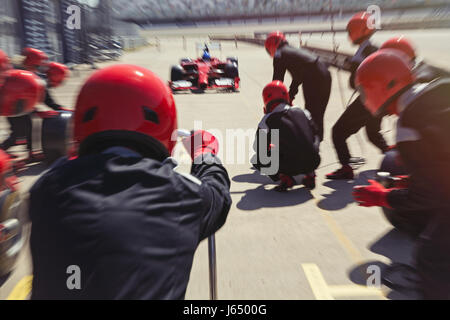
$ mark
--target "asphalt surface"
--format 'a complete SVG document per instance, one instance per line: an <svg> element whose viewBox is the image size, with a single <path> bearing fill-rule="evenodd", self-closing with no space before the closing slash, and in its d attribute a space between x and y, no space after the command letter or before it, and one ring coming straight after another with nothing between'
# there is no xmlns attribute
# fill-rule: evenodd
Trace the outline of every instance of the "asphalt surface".
<svg viewBox="0 0 450 320"><path fill-rule="evenodd" d="M234 150L231 143L222 144L223 158L232 180L231 188L233 203L227 223L217 234L218 293L219 299L409 299L415 296L391 291L385 287L378 288L366 287L367 278L372 274L373 266L383 267L392 262L411 262L414 246L407 237L394 230L384 218L378 208L361 208L354 204L351 195L352 186L366 183L368 178L372 178L382 158L377 149L369 143L363 131L349 140L352 156L362 156L367 159L366 165L360 168L354 181L327 181L323 176L339 167L331 139L331 128L344 109L352 93L348 88L348 75L332 68L333 89L326 115L326 138L321 146L322 163L318 171L317 188L311 192L300 186L283 195L272 190L275 186L270 180L255 173L249 166L249 142L244 152ZM202 128L222 133L226 137L231 137L232 129L254 131L262 115L261 89L271 80L272 72L271 62L264 49L251 45L222 42L222 51L213 50L211 54L224 58L230 56L238 56L242 87L239 93L176 94L175 98L178 106L180 128L191 129L201 124ZM148 68L168 81L170 67L182 57L196 57L196 44L208 41L206 36L186 37L186 48L182 39L183 32L159 36L160 48L152 46L128 53L118 62L110 62L101 66L117 63L132 63ZM432 62L446 66L450 61L449 50L450 31L417 31L406 33L417 45L421 54ZM29 291L29 282L32 268L30 255L27 246L23 251L14 272L0 288L0 299L15 297L26 298ZM197 250L187 292L186 299L209 299L207 244L203 242ZM54 92L56 100L68 107L73 107L80 87L91 71L87 68L73 74L69 81ZM23 195L45 168L41 165L34 165L21 175ZM386 119L383 123L383 132L390 143L394 143L395 119ZM187 171L189 166L181 146L177 156L181 161L180 170ZM308 39L324 46L330 45L330 39L319 37ZM346 51L355 50L347 42L346 37L336 37ZM380 41L394 34L380 33L375 40ZM296 99L297 104L303 104L301 92ZM2 121L0 131L7 128ZM291 38L293 45L299 39ZM231 34L239 32L232 29Z"/></svg>

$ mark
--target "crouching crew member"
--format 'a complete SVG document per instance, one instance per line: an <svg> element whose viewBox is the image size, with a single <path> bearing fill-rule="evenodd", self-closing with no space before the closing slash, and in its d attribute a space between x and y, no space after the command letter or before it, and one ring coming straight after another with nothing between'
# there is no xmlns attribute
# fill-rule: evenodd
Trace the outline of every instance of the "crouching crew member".
<svg viewBox="0 0 450 320"><path fill-rule="evenodd" d="M450 146L450 78L437 79L429 83L417 83L408 57L397 50L383 49L367 58L358 69L356 77L356 84L363 98L363 102L371 113L378 117L395 114L399 116L397 132L397 145L402 161L411 174L406 188L387 189L374 181L370 181L371 185L355 187L354 196L361 206L381 206L404 212L427 212L429 216L428 222L419 238L416 259L416 267L421 280L420 285L426 299L450 299Z"/></svg>
<svg viewBox="0 0 450 320"><path fill-rule="evenodd" d="M33 264L33 284L32 299L184 299L195 251L201 241L213 234L224 225L231 205L229 176L217 156L219 146L214 136L204 131L194 132L191 137L192 176L175 172L176 163L169 157L176 143L177 115L174 99L167 85L149 70L134 65L115 65L96 72L89 78L80 91L75 109L74 137L78 146L78 157L74 159L61 159L37 181L30 191L30 215L33 226L30 240ZM70 290L67 285L67 271L70 266L78 266L80 273L79 290Z"/></svg>
<svg viewBox="0 0 450 320"><path fill-rule="evenodd" d="M280 185L276 190L285 191L297 184L302 184L309 189L315 189L315 171L320 163L319 149L320 141L318 131L308 111L299 107L291 106L289 94L285 85L280 81L273 81L264 88L263 93L265 116L259 124L254 147L256 154L255 168L268 175L275 181L280 180ZM270 163L263 159L270 159Z"/></svg>

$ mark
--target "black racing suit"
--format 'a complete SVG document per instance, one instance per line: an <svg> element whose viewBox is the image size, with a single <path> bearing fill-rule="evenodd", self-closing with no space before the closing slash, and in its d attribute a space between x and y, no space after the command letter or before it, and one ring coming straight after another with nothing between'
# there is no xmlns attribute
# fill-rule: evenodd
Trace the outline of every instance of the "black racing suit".
<svg viewBox="0 0 450 320"><path fill-rule="evenodd" d="M415 213L419 212L427 214L424 229L419 238L419 245L417 249L417 268L422 281L423 290L426 298L435 299L450 299L450 126L450 79L440 79L427 84L416 85L401 97L399 104L401 112L398 122L397 144L400 155L410 175L408 189L390 191L388 198L388 203L396 212L400 212L404 215L410 212L412 224L416 221Z"/></svg>
<svg viewBox="0 0 450 320"><path fill-rule="evenodd" d="M301 176L312 173L316 170L321 161L319 153L320 140L317 132L317 128L313 121L309 112L298 107L292 107L284 103L282 103L275 107L273 111L266 115L259 124L256 136L255 143L253 147L256 155L252 161L255 168L275 181L279 180L279 174L283 174L292 177Z"/></svg>
<svg viewBox="0 0 450 320"><path fill-rule="evenodd" d="M112 147L101 153L83 156L73 160L61 159L37 181L30 191L30 213L32 228L30 240L34 271L32 299L184 299L195 252L200 242L216 232L224 225L231 205L229 176L217 157L207 155L211 162L192 165L192 176L179 174L174 170L175 164L171 158L161 161L143 157L131 150L121 147ZM81 272L81 289L69 290L66 284L70 275L66 272L70 266L77 266Z"/></svg>
<svg viewBox="0 0 450 320"><path fill-rule="evenodd" d="M284 81L286 70L290 73L292 77L289 94L292 101L298 92L299 85L303 85L303 91L305 103L305 107L310 113L314 121L318 128L320 140L323 141L324 121L324 116L331 92L331 87L332 79L329 71L326 65L314 54L306 50L294 48L286 44L278 49L274 57L274 71L273 80Z"/></svg>
<svg viewBox="0 0 450 320"><path fill-rule="evenodd" d="M7 119L10 125L10 136L0 145L0 149L6 150L16 145L17 138L25 138L27 142L27 150L32 151L32 120L30 114L27 114L22 116L16 117L8 117ZM44 102L46 105L54 110L60 110L61 106L54 101L50 94L48 88L45 93L45 98Z"/></svg>
<svg viewBox="0 0 450 320"><path fill-rule="evenodd" d="M427 83L439 78L448 78L450 77L450 73L446 70L440 68L429 64L422 60L416 60L413 70L417 80L417 82L422 83Z"/></svg>
<svg viewBox="0 0 450 320"><path fill-rule="evenodd" d="M373 117L361 101L359 95L354 101L344 112L333 127L332 132L333 141L339 160L342 165L348 165L350 161L351 156L346 142L349 137L357 133L361 128L365 127L367 136L370 142L380 149L384 153L388 148L387 143L380 132L382 119ZM353 58L350 60L351 64L350 86L355 90L355 86L354 82L356 74L356 70L366 57L378 50L378 48L372 45L368 39L367 41L363 42Z"/></svg>

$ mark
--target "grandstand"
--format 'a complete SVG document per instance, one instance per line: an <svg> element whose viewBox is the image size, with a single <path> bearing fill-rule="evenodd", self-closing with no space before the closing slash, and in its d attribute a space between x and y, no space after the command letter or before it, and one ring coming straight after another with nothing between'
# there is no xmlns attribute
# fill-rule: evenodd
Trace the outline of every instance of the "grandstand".
<svg viewBox="0 0 450 320"><path fill-rule="evenodd" d="M450 5L450 0L372 0L368 1L354 0L233 0L168 0L164 1L156 0L136 0L132 2L125 0L111 0L117 17L121 19L135 22L141 24L150 24L224 20L275 17L289 17L307 15L319 15L329 12L330 8L335 12L351 12L359 10L364 10L370 5L378 5L384 10L416 7L437 6L435 7Z"/></svg>

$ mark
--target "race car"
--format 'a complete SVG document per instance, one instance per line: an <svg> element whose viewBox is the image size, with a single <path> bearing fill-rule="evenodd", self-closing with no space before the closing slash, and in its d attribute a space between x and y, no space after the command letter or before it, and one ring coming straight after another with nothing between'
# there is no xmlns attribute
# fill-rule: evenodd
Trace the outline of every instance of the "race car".
<svg viewBox="0 0 450 320"><path fill-rule="evenodd" d="M180 64L172 67L171 72L171 81L169 81L169 85L173 92L184 91L203 92L206 90L221 90L238 91L240 82L238 67L238 62L237 58L230 57L223 61L209 55L209 49L205 48L202 57L195 60L187 59L181 59Z"/></svg>

